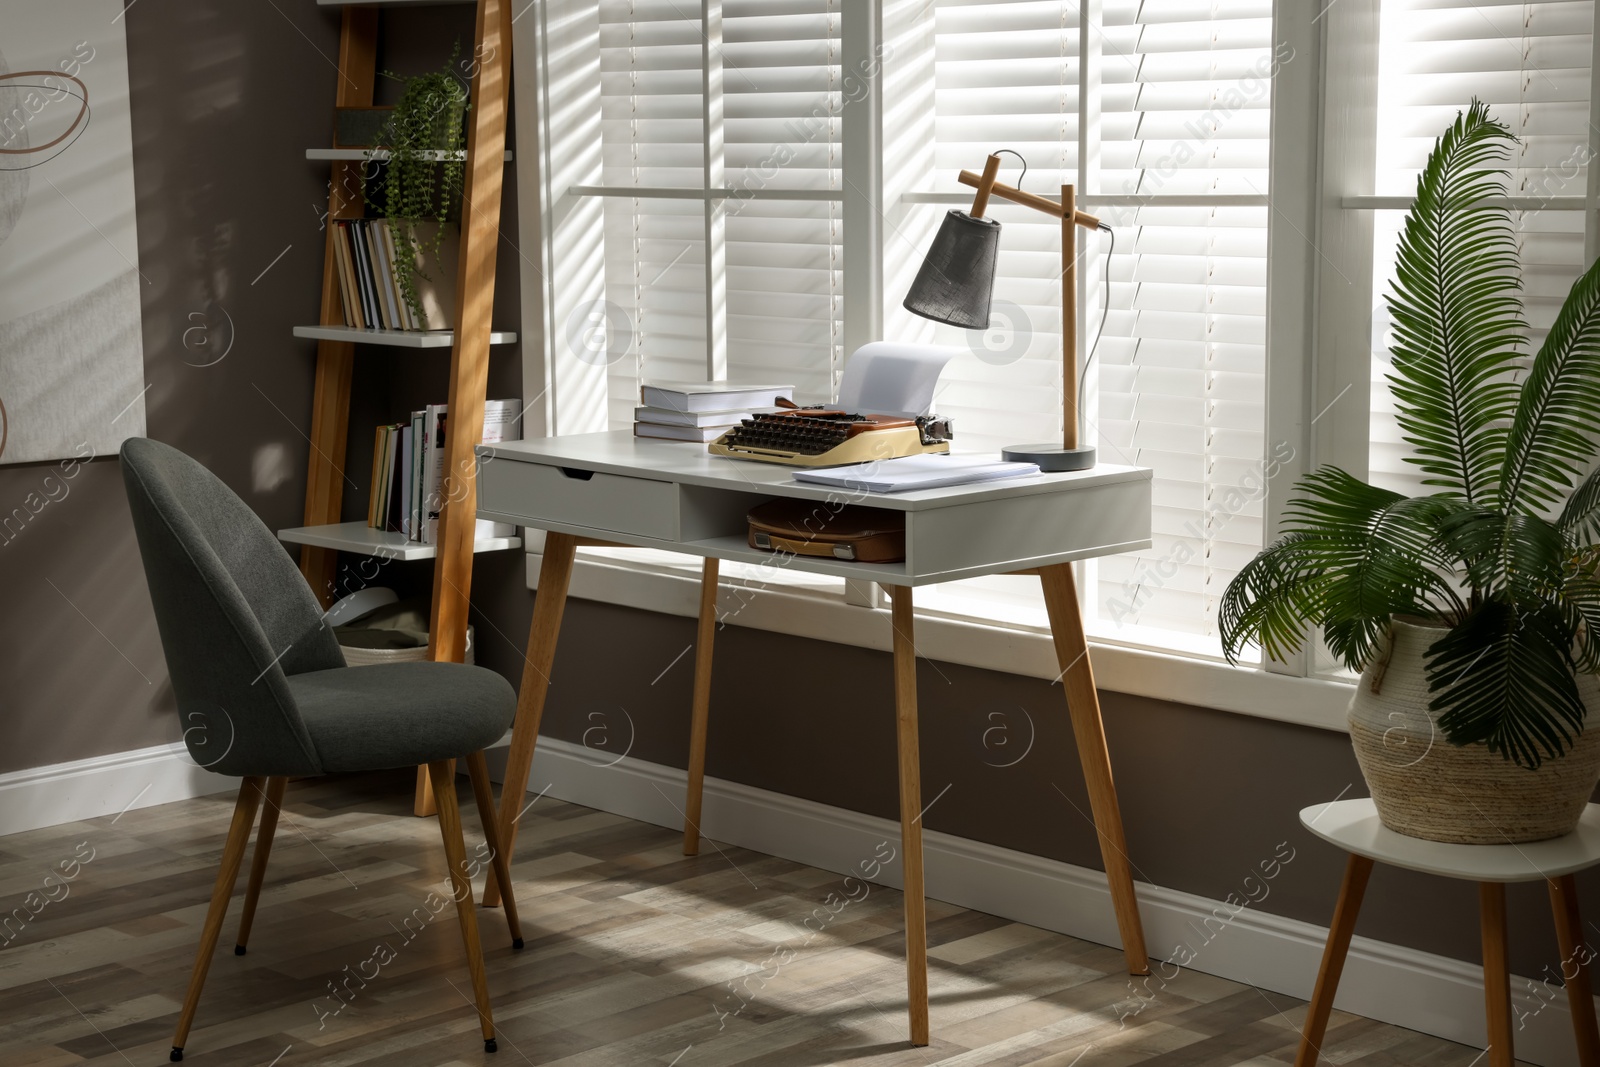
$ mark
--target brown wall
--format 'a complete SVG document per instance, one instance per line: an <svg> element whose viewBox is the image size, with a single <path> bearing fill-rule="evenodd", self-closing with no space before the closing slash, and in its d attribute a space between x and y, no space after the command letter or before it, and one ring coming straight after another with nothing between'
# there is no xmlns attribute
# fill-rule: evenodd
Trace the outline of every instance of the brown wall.
<svg viewBox="0 0 1600 1067"><path fill-rule="evenodd" d="M276 528L301 523L314 350L289 330L315 318L326 168L303 161L304 148L329 141L338 19L311 6L141 0L127 14L142 271L152 279L144 298L144 333L150 434L200 457ZM173 741L180 733L114 459L94 461L16 540L0 545L0 680L0 773ZM1297 851L1260 910L1325 924L1342 860L1297 827L1301 806L1364 791L1346 739L1336 734L1120 694L1105 694L1105 712L1133 862L1146 880L1220 900L1285 840ZM708 772L719 777L891 818L896 813L890 671L886 654L731 627L719 635ZM1096 868L1100 864L1059 690L1032 679L925 661L919 665L925 801L951 786L925 816L935 829ZM685 763L691 656L660 674L694 638L690 620L577 601L568 610L544 733L575 742L599 724L614 747L634 731L633 757L680 767ZM1412 947L1476 960L1473 887L1379 869L1359 932ZM346 514L357 517L365 499L370 426L444 395L444 358L373 350L358 355ZM479 556L474 577L480 661L517 681L532 603L517 552ZM470 9L395 13L380 66L411 74L442 62L455 36L470 48ZM1530 976L1554 960L1546 907L1536 886L1513 892L1513 964ZM0 467L2 511L38 486L44 467ZM517 352L508 347L494 356L491 395L522 396ZM426 591L426 564L388 564L381 581ZM515 296L520 258L508 239L501 256L501 295ZM222 308L233 323L231 351L219 364L195 367L228 339ZM498 323L516 327L515 299L502 299ZM1584 881L1591 913L1600 903L1600 881ZM1026 757L1013 761L1032 729L1037 735ZM512 199L502 232L517 234ZM252 283L287 244L288 254Z"/></svg>

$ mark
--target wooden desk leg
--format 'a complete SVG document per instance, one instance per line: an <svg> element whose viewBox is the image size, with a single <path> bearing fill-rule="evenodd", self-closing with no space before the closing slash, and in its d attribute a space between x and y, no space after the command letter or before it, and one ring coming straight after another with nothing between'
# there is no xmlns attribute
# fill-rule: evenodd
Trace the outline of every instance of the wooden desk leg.
<svg viewBox="0 0 1600 1067"><path fill-rule="evenodd" d="M915 1046L928 1046L930 1039L927 970L925 898L921 829L920 764L912 592L908 585L892 589L893 661L894 665L904 901L906 938L908 1009L911 1043Z"/></svg>
<svg viewBox="0 0 1600 1067"><path fill-rule="evenodd" d="M1071 563L1040 567L1039 572L1065 694L1129 972L1132 976L1149 974L1149 963L1105 737L1098 695L1092 672Z"/></svg>
<svg viewBox="0 0 1600 1067"><path fill-rule="evenodd" d="M704 561L697 633L692 705L691 728L683 851L684 855L698 855L699 848L705 757L712 670L713 647L717 617L719 560L708 557Z"/></svg>
<svg viewBox="0 0 1600 1067"><path fill-rule="evenodd" d="M1374 864L1372 859L1352 854L1348 860L1312 998L1309 1004L1294 1067L1315 1067L1323 1040L1367 883Z"/></svg>
<svg viewBox="0 0 1600 1067"><path fill-rule="evenodd" d="M1480 906L1480 922L1482 942L1489 1067L1514 1067L1514 1052L1512 1035L1504 883L1483 882L1479 884Z"/></svg>
<svg viewBox="0 0 1600 1067"><path fill-rule="evenodd" d="M576 539L570 535L552 532L547 533L525 659L501 799L498 832L509 868L520 815L524 805L528 778L548 690L551 671L574 560ZM492 868L484 888L483 906L499 906L500 890Z"/></svg>
<svg viewBox="0 0 1600 1067"><path fill-rule="evenodd" d="M1588 950L1582 935L1582 923L1579 913L1576 882L1573 874L1547 880L1561 956L1561 971L1569 1002L1581 1067L1600 1067L1600 1031L1597 1026L1588 967Z"/></svg>

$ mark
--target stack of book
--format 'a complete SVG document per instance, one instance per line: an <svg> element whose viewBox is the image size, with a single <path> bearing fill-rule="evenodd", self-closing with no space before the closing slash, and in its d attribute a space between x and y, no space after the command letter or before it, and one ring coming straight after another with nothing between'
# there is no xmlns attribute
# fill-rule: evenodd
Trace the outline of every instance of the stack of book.
<svg viewBox="0 0 1600 1067"><path fill-rule="evenodd" d="M393 223L386 219L334 220L334 249L345 325L360 328L399 330L450 330L453 315L457 238L454 226L447 226L441 241L437 263L430 252L439 223L425 220L409 223L419 251L414 282L420 308L427 318L425 323L406 302L393 270L399 254Z"/></svg>
<svg viewBox="0 0 1600 1067"><path fill-rule="evenodd" d="M709 443L756 412L774 410L780 401L792 401L793 385L760 385L719 381L697 383L658 381L641 385L641 405L635 409L635 436Z"/></svg>
<svg viewBox="0 0 1600 1067"><path fill-rule="evenodd" d="M436 404L411 413L410 421L376 427L372 469L372 484L367 521L369 527L404 534L409 541L436 545L439 515L450 486L443 464L448 416L448 405ZM517 439L520 433L521 400L486 401L483 440L488 443ZM475 539L512 536L514 529L511 524L478 520Z"/></svg>

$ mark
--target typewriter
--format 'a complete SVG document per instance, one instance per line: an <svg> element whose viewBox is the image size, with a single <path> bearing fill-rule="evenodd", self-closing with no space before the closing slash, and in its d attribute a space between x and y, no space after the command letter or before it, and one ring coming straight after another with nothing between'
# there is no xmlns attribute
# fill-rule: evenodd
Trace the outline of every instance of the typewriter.
<svg viewBox="0 0 1600 1067"><path fill-rule="evenodd" d="M715 455L808 467L840 466L929 453L948 453L952 432L949 420L936 416L908 417L853 413L819 406L752 415L707 446Z"/></svg>

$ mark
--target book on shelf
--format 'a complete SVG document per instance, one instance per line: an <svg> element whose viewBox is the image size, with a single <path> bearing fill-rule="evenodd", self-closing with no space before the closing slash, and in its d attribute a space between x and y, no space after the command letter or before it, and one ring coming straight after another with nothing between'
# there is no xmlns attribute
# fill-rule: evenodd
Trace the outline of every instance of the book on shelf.
<svg viewBox="0 0 1600 1067"><path fill-rule="evenodd" d="M377 308L374 287L375 279L367 255L365 243L361 238L361 230L364 220L358 220L347 223L346 232L351 242L352 260L357 266L356 274L359 287L358 295L363 318L371 328L381 328L381 320Z"/></svg>
<svg viewBox="0 0 1600 1067"><path fill-rule="evenodd" d="M403 437L408 427L404 424L383 424L375 429L372 490L370 494L367 523L369 527L398 532L398 507L401 490L398 461L402 452Z"/></svg>
<svg viewBox="0 0 1600 1067"><path fill-rule="evenodd" d="M335 221L333 239L342 310L345 325L364 329L366 324L361 316L359 302L353 298L356 288L353 265L350 259L349 243L344 234L346 223L342 221Z"/></svg>
<svg viewBox="0 0 1600 1067"><path fill-rule="evenodd" d="M716 440L729 430L733 426L690 426L635 422L634 433L637 437L706 443Z"/></svg>
<svg viewBox="0 0 1600 1067"><path fill-rule="evenodd" d="M689 412L641 405L635 408L635 422L663 426L696 427L729 427L740 424L744 419L749 418L757 411L769 411L778 409L765 407Z"/></svg>
<svg viewBox="0 0 1600 1067"><path fill-rule="evenodd" d="M379 314L385 329L399 329L391 295L393 272L386 266L378 252L378 247L374 236L377 223L367 223L361 227L361 236L364 242L364 250L372 267Z"/></svg>
<svg viewBox="0 0 1600 1067"><path fill-rule="evenodd" d="M368 526L402 534L409 540L425 544L437 544L438 525L443 503L451 488L443 460L448 429L448 404L436 404L411 412L407 422L381 425L375 430ZM486 401L483 438L487 444L519 438L522 409L520 399ZM478 519L475 540L512 536L516 528L511 524ZM462 462L475 463L475 457L466 457Z"/></svg>
<svg viewBox="0 0 1600 1067"><path fill-rule="evenodd" d="M753 384L724 381L699 382L649 381L641 383L641 403L647 407L685 413L742 410L776 407L781 401L792 401L793 384Z"/></svg>
<svg viewBox="0 0 1600 1067"><path fill-rule="evenodd" d="M413 277L418 304L428 320L425 327L408 304L394 271L400 254L391 219L335 219L333 232L335 263L345 326L406 331L452 329L459 239L457 226L446 223L436 256L431 249L441 225L434 220L417 220L400 224L410 227L416 250L416 269Z"/></svg>

